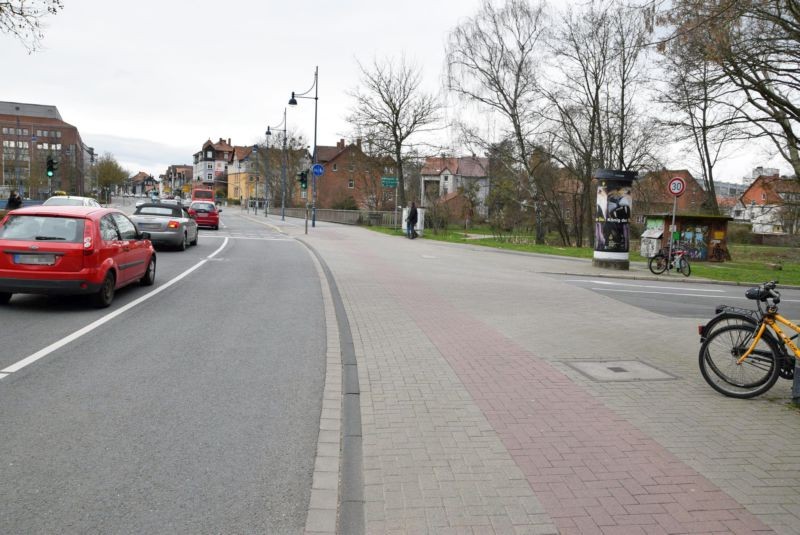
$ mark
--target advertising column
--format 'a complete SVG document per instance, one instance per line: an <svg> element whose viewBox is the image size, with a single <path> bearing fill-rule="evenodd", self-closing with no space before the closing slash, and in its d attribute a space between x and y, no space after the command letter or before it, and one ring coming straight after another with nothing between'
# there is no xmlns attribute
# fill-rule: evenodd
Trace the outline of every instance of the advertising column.
<svg viewBox="0 0 800 535"><path fill-rule="evenodd" d="M593 256L593 265L598 267L621 270L629 270L629 250L630 242L629 223L632 211L632 184L638 177L637 172L601 169L596 171L594 177L597 182L596 217L595 230L595 248Z"/></svg>

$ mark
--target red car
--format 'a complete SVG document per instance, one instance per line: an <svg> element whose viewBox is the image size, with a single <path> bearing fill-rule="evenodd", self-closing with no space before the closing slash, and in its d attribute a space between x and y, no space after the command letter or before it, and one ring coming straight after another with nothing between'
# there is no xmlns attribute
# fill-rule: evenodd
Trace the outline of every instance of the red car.
<svg viewBox="0 0 800 535"><path fill-rule="evenodd" d="M196 201L191 203L188 210L189 215L194 218L199 228L200 227L209 227L217 230L219 227L219 214L222 210L217 208L213 202Z"/></svg>
<svg viewBox="0 0 800 535"><path fill-rule="evenodd" d="M154 283L156 267L156 253L146 232L139 232L129 218L119 210L108 208L69 206L34 206L10 211L0 222L0 304L7 304L14 293L57 295L87 294L97 307L106 307L110 305L117 289L135 282L148 286Z"/></svg>

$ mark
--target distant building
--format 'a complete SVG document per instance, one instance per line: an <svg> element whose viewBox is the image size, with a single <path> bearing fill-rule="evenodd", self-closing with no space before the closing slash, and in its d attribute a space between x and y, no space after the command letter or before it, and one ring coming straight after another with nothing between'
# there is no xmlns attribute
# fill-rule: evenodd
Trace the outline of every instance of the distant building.
<svg viewBox="0 0 800 535"><path fill-rule="evenodd" d="M63 120L56 106L10 102L0 102L0 142L3 150L0 165L0 183L6 188L19 189L26 197L45 198L53 191L62 190L75 195L83 195L92 191L91 168L95 150L84 145L77 128ZM46 177L47 158L52 158L58 165L53 179Z"/></svg>
<svg viewBox="0 0 800 535"><path fill-rule="evenodd" d="M183 165L170 165L167 169L164 174L160 175L161 180L164 187L169 189L172 193L183 191L187 192L190 191L194 170L192 165L185 164Z"/></svg>
<svg viewBox="0 0 800 535"><path fill-rule="evenodd" d="M316 179L317 195L316 208L354 208L370 210L393 210L395 206L395 188L383 188L381 177L396 177L395 165L391 160L373 157L363 152L360 138L349 144L341 138L335 146L317 146L317 162L324 166L324 175ZM306 202L312 201L314 176L309 172L307 190L297 189L294 194L296 204L301 205Z"/></svg>
<svg viewBox="0 0 800 535"><path fill-rule="evenodd" d="M643 223L643 214L671 213L673 209L673 203L677 203L677 211L684 214L700 214L705 212L707 195L698 182L689 171L685 170L665 170L649 173L633 184L634 213L640 214L635 218L637 223ZM686 188L681 196L675 199L668 189L668 183L673 176L683 178L686 183Z"/></svg>
<svg viewBox="0 0 800 535"><path fill-rule="evenodd" d="M229 138L227 141L221 137L217 143L213 142L209 139L203 145L201 150L193 155L193 182L200 182L207 187L226 186L228 165L232 158L234 149Z"/></svg>
<svg viewBox="0 0 800 535"><path fill-rule="evenodd" d="M717 197L730 198L737 198L741 196L748 187L746 184L726 182L720 182L714 181L714 187Z"/></svg>
<svg viewBox="0 0 800 535"><path fill-rule="evenodd" d="M775 174L758 176L742 195L734 207L732 214L735 220L751 222L753 234L797 234L800 230L800 184L796 179L778 176L778 169L768 169Z"/></svg>
<svg viewBox="0 0 800 535"><path fill-rule="evenodd" d="M472 191L477 202L477 213L483 217L487 216L486 202L489 192L490 185L489 174L489 159L484 157L468 156L470 157L427 157L421 172L421 204L425 205L425 197L451 197L453 193Z"/></svg>

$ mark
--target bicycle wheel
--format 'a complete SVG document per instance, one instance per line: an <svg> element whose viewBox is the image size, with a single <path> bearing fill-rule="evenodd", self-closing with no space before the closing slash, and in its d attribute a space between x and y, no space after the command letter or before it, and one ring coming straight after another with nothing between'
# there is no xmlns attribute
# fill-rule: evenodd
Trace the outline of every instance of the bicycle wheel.
<svg viewBox="0 0 800 535"><path fill-rule="evenodd" d="M682 274L687 277L691 274L691 269L690 265L688 261L685 257L681 256L678 262L678 271L682 273Z"/></svg>
<svg viewBox="0 0 800 535"><path fill-rule="evenodd" d="M703 377L710 386L723 395L736 398L750 398L763 394L777 382L781 356L779 350L771 337L764 335L758 342L755 349L747 359L740 364L736 362L749 348L753 340L756 330L743 324L721 327L711 333L702 345L699 354L699 365Z"/></svg>
<svg viewBox="0 0 800 535"><path fill-rule="evenodd" d="M665 254L659 253L653 257L649 259L648 266L652 273L658 275L664 272L667 268L667 260Z"/></svg>

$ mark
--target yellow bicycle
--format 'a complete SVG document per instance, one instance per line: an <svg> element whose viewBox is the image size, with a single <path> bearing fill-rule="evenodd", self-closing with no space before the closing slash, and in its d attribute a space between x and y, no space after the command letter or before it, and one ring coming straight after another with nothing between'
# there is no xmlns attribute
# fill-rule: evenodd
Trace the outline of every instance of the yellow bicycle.
<svg viewBox="0 0 800 535"><path fill-rule="evenodd" d="M800 359L800 350L793 340L800 332L800 327L778 313L780 294L776 289L777 281L771 281L746 291L746 297L757 302L758 314L701 333L703 340L699 355L699 363L702 375L708 384L717 391L727 396L738 398L751 398L767 392L781 376L787 377L793 375L787 372L794 367L794 361L786 348L791 349L795 358ZM787 336L778 324L782 324L798 333L791 337Z"/></svg>

